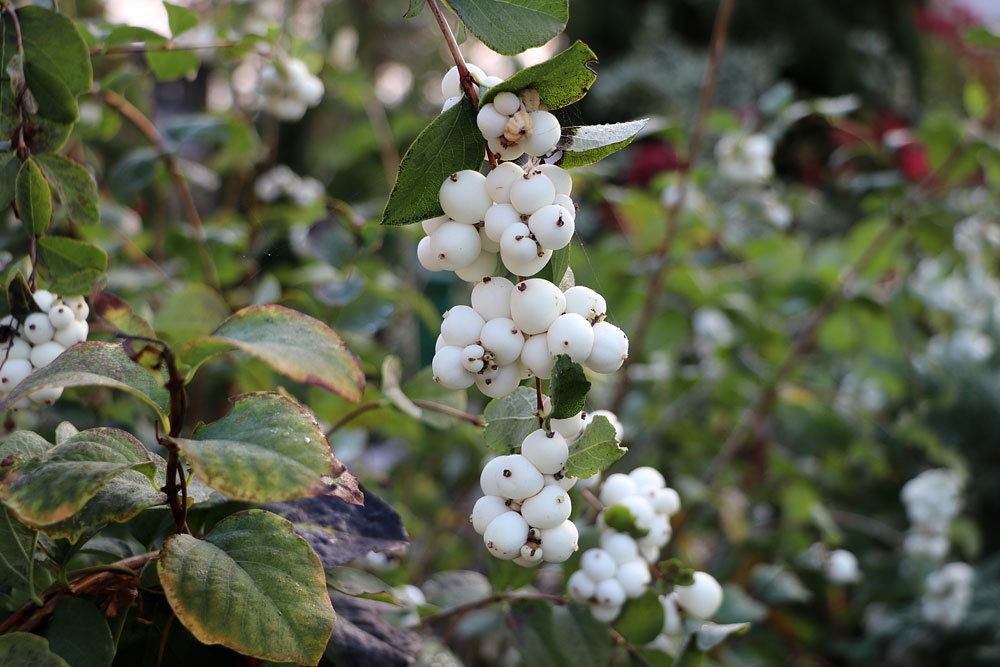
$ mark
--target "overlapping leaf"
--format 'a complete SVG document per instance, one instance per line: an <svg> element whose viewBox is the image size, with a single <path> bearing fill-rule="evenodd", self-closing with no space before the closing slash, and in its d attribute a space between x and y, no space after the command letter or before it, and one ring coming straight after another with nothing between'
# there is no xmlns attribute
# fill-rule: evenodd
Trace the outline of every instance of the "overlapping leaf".
<svg viewBox="0 0 1000 667"><path fill-rule="evenodd" d="M568 0L449 0L449 4L473 34L493 50L505 55L515 55L528 49L543 45L564 30L569 17Z"/></svg>
<svg viewBox="0 0 1000 667"><path fill-rule="evenodd" d="M481 105L491 102L497 93L506 91L515 93L524 89L533 89L538 92L541 100L549 109L558 109L569 105L584 97L598 76L592 68L597 59L593 51L583 42L577 40L574 44L547 61L521 70L503 82L489 89L481 98Z"/></svg>

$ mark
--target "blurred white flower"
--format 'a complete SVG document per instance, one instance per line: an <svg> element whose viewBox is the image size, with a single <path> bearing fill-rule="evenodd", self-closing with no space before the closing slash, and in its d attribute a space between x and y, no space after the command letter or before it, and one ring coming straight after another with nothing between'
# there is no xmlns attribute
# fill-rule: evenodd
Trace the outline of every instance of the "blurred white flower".
<svg viewBox="0 0 1000 667"><path fill-rule="evenodd" d="M942 627L951 628L959 624L967 613L972 597L972 587L975 576L973 568L964 562L951 562L932 573L925 579L924 594L920 606L921 614L925 621Z"/></svg>
<svg viewBox="0 0 1000 667"><path fill-rule="evenodd" d="M746 185L763 183L771 178L774 172L772 161L774 146L773 141L764 134L748 134L737 132L722 135L715 147L715 153L719 166L719 172L726 179L736 184Z"/></svg>
<svg viewBox="0 0 1000 667"><path fill-rule="evenodd" d="M295 58L289 58L285 60L265 63L260 73L258 85L258 106L282 120L293 121L301 119L308 108L316 106L321 101L325 91L322 81L310 72L304 62Z"/></svg>

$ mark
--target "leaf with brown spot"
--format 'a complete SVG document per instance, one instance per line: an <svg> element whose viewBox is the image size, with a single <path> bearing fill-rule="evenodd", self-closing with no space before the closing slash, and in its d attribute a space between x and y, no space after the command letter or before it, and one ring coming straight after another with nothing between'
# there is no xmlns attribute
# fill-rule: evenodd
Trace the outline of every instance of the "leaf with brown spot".
<svg viewBox="0 0 1000 667"><path fill-rule="evenodd" d="M157 333L146 320L135 313L126 301L113 294L101 291L95 294L91 300L91 310L92 318L99 322L109 331L115 334L122 334L155 338Z"/></svg>

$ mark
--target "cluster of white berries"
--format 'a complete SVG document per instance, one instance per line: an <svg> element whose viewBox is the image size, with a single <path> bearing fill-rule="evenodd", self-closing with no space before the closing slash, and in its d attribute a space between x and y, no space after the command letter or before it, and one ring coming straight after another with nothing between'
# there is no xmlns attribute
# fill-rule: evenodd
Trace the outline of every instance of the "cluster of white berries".
<svg viewBox="0 0 1000 667"><path fill-rule="evenodd" d="M561 134L561 126L557 118L549 112L541 101L538 92L532 89L526 89L517 94L507 91L498 93L491 102L483 105L477 116L477 124L487 142L489 150L503 160L515 160L526 154L532 157L541 157L549 154L557 147Z"/></svg>
<svg viewBox="0 0 1000 667"><path fill-rule="evenodd" d="M567 586L570 597L576 601L589 605L592 613L599 621L610 622L617 618L626 599L641 597L651 582L650 568L658 559L661 550L669 541L673 533L668 519L680 509L680 497L674 489L667 487L663 476L652 467L639 467L627 474L617 473L610 475L601 486L598 497L605 508L596 520L601 531L600 547L587 550L581 557L581 568L569 577ZM617 507L627 510L632 523L641 536L634 537L608 526L607 515L618 512Z"/></svg>
<svg viewBox="0 0 1000 667"><path fill-rule="evenodd" d="M420 241L417 251L420 263L429 271L452 270L463 280L473 282L493 273L498 255L506 269L516 276L531 276L542 270L550 260L553 252L568 246L574 234L576 209L571 197L572 178L566 170L554 165L529 165L523 167L505 161L485 176L477 171L463 170L447 177L439 190L440 203L445 215L424 221L422 227L427 236Z"/></svg>
<svg viewBox="0 0 1000 667"><path fill-rule="evenodd" d="M741 132L734 132L723 135L716 144L715 151L720 173L723 177L735 184L744 185L758 184L768 180L775 174L772 160L774 145L773 141L766 134L745 134Z"/></svg>
<svg viewBox="0 0 1000 667"><path fill-rule="evenodd" d="M441 90L444 100L442 107L442 112L447 110L456 104L462 99L463 93L460 76L457 66L453 66L445 74L441 82ZM471 63L466 63L467 68L480 89L480 95L484 90L503 82L502 78L488 75L479 67Z"/></svg>
<svg viewBox="0 0 1000 667"><path fill-rule="evenodd" d="M926 622L948 628L957 626L967 614L973 595L973 585L975 578L975 572L971 566L962 562L952 562L929 574L924 583L924 593L920 603L921 615Z"/></svg>
<svg viewBox="0 0 1000 667"><path fill-rule="evenodd" d="M269 62L265 64L260 73L259 92L259 106L280 119L286 121L293 121L301 119L309 108L318 105L324 94L324 86L321 80L311 73L304 62L295 58L287 58L283 60Z"/></svg>
<svg viewBox="0 0 1000 667"><path fill-rule="evenodd" d="M693 583L686 586L675 586L671 593L659 597L664 610L664 623L660 634L648 646L675 656L684 644L686 633L682 613L699 621L708 621L718 612L723 600L723 589L717 580L711 575L705 572L698 571L693 574Z"/></svg>
<svg viewBox="0 0 1000 667"><path fill-rule="evenodd" d="M69 297L59 297L46 290L38 290L33 293L34 300L39 310L28 315L22 323L10 315L0 319L0 333L4 342L0 343L0 400L35 370L47 366L67 348L87 339L89 332L87 321L89 308L83 296ZM29 396L32 402L47 405L53 404L62 394L62 387L40 389ZM17 403L16 408L23 408L28 404L27 400Z"/></svg>
<svg viewBox="0 0 1000 667"><path fill-rule="evenodd" d="M959 473L946 469L931 469L908 481L903 487L901 493L911 525L904 541L904 550L912 556L920 556L940 561L946 556L950 547L949 535L951 522L958 514L961 508L961 496L965 481Z"/></svg>
<svg viewBox="0 0 1000 667"><path fill-rule="evenodd" d="M545 279L531 278L515 284L502 276L485 277L472 289L471 306L457 305L445 313L432 364L434 380L451 389L464 389L476 384L485 395L495 398L506 396L514 390L523 379L533 376L543 379L550 378L556 355L565 354L598 374L612 373L621 367L628 353L628 338L620 328L606 321L606 302L597 292L581 285L564 291Z"/></svg>
<svg viewBox="0 0 1000 667"><path fill-rule="evenodd" d="M278 165L258 176L255 185L255 194L261 201L270 202L286 197L298 206L308 206L323 197L325 190L323 184L315 178L299 176L286 165Z"/></svg>

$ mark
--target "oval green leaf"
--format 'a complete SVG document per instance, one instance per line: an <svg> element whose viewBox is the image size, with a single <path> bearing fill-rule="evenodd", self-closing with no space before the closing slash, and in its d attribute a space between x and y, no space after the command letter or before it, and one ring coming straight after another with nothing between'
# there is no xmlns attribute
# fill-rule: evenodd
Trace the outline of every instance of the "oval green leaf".
<svg viewBox="0 0 1000 667"><path fill-rule="evenodd" d="M569 16L569 0L449 0L449 4L470 31L493 50L505 55L515 55L531 48L543 45L565 29Z"/></svg>
<svg viewBox="0 0 1000 667"><path fill-rule="evenodd" d="M90 601L82 598L68 597L59 601L46 634L52 651L62 657L74 667L110 667L115 654L115 643L107 620L102 612Z"/></svg>
<svg viewBox="0 0 1000 667"><path fill-rule="evenodd" d="M362 397L365 380L359 361L337 334L325 324L307 315L276 304L246 307L225 320L210 336L197 339L182 348L180 357L191 367L188 376L189 380L200 365L213 356L223 352L238 349L265 362L279 372L296 381L319 386L352 401L358 401Z"/></svg>
<svg viewBox="0 0 1000 667"><path fill-rule="evenodd" d="M582 411L591 386L580 364L573 362L568 355L560 354L556 358L553 368L550 390L552 401L552 406L551 418L564 419L571 417Z"/></svg>
<svg viewBox="0 0 1000 667"><path fill-rule="evenodd" d="M62 80L53 75L47 70L39 67L31 62L27 62L24 67L25 80L30 91L37 104L39 115L52 120L65 123L75 123L79 117L79 110L76 99Z"/></svg>
<svg viewBox="0 0 1000 667"><path fill-rule="evenodd" d="M314 495L333 495L350 502L362 503L363 499L356 480L333 455L322 429L309 411L294 401L278 393L261 392L237 396L230 412L220 420L197 428L192 439L175 439L196 474L210 486L235 499L256 502L279 501Z"/></svg>
<svg viewBox="0 0 1000 667"><path fill-rule="evenodd" d="M25 62L45 71L51 76L60 80L72 94L77 96L89 91L93 83L92 65L88 48L71 20L62 14L36 6L25 6L17 9L16 13L21 31ZM16 53L15 33L10 17L4 13L3 52L9 54Z"/></svg>
<svg viewBox="0 0 1000 667"><path fill-rule="evenodd" d="M628 450L620 445L614 427L605 416L596 416L580 437L571 445L566 467L566 475L585 478L605 469L624 455Z"/></svg>
<svg viewBox="0 0 1000 667"><path fill-rule="evenodd" d="M645 644L652 641L662 632L664 620L664 610L656 590L649 589L642 596L627 601L619 617L614 622L613 626L628 642L639 645Z"/></svg>
<svg viewBox="0 0 1000 667"><path fill-rule="evenodd" d="M44 236L38 242L38 250L50 291L62 294L89 294L96 284L101 281L108 267L108 257L104 250L91 243L63 236Z"/></svg>
<svg viewBox="0 0 1000 667"><path fill-rule="evenodd" d="M23 632L14 632L0 636L0 665L7 667L69 667L68 663L62 658L51 651L47 640L39 636Z"/></svg>
<svg viewBox="0 0 1000 667"><path fill-rule="evenodd" d="M324 572L318 557L305 541L295 533L290 522L264 510L250 510L232 515L222 520L201 540L186 534L173 535L164 542L156 568L167 599L177 618L204 644L220 644L246 655L269 661L314 665L320 661L332 631L335 617L327 590Z"/></svg>
<svg viewBox="0 0 1000 667"><path fill-rule="evenodd" d="M17 175L15 186L15 200L18 214L24 225L36 235L44 234L48 230L52 217L52 198L50 188L42 172L33 158L29 157L22 163Z"/></svg>
<svg viewBox="0 0 1000 667"><path fill-rule="evenodd" d="M83 166L58 153L42 153L34 157L46 176L55 195L71 220L78 224L98 224L100 220L97 188L93 177Z"/></svg>
<svg viewBox="0 0 1000 667"><path fill-rule="evenodd" d="M9 509L0 507L0 588L8 590L14 587L19 587L30 592L34 597L34 556L38 533L19 522Z"/></svg>
<svg viewBox="0 0 1000 667"><path fill-rule="evenodd" d="M592 164L628 146L647 123L647 118L623 123L565 128L561 146L564 152L558 164L567 169Z"/></svg>
<svg viewBox="0 0 1000 667"><path fill-rule="evenodd" d="M523 69L504 81L489 89L481 99L480 106L492 101L499 92L507 91L516 93L525 89L533 89L538 92L541 100L549 109L558 109L569 105L584 97L598 77L592 67L597 61L596 55L584 42L577 41L572 45L549 60L534 66Z"/></svg>

